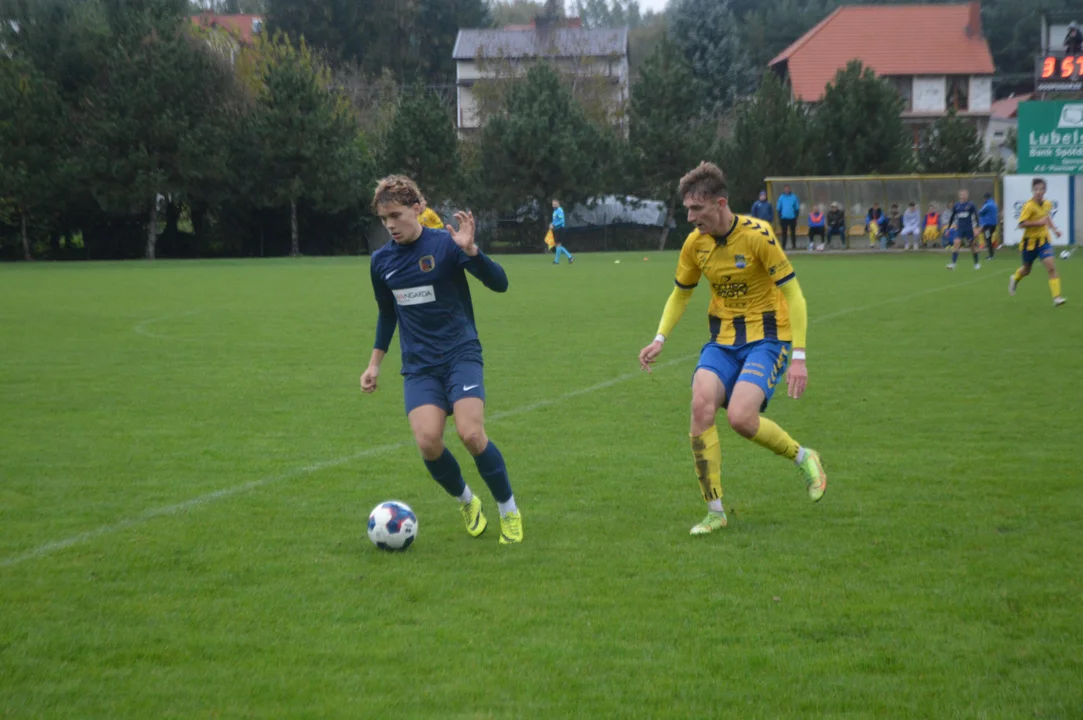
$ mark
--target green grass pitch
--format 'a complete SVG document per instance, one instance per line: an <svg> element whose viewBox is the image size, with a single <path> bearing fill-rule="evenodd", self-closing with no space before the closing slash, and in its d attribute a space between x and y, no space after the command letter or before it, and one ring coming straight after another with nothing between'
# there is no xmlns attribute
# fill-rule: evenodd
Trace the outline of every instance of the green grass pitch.
<svg viewBox="0 0 1083 720"><path fill-rule="evenodd" d="M403 415L397 339L375 396L361 397L357 380L370 352L376 313L365 258L3 266L0 276L0 718L663 718L720 717L1083 718L1083 485L1078 436L1083 414L1083 260L1059 261L1068 306L1054 310L1044 276L1035 273L1009 298L1006 280L1018 257L1007 251L975 273L966 260L948 273L944 254L793 258L810 307L810 389L800 402L777 395L767 413L797 439L823 453L831 481L824 501L811 504L795 468L722 427L724 499L732 524L722 535L691 539L687 529L704 514L688 448L689 377L706 332L706 291L701 287L652 376L639 372L635 355L652 337L671 284L677 254L580 255L574 266L553 266L542 256L502 258L512 284L504 296L472 284L487 365L489 432L505 453L524 520L524 546L500 547L494 504L452 430L447 439L495 523L479 541L466 536L456 506L424 472ZM406 554L381 554L364 537L366 514L379 500L406 500L420 516L419 539Z"/></svg>

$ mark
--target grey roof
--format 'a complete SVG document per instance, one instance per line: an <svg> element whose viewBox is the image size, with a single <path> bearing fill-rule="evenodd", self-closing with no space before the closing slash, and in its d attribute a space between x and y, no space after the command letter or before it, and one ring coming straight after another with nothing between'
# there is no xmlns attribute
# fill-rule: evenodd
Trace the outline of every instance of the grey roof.
<svg viewBox="0 0 1083 720"><path fill-rule="evenodd" d="M526 57L623 56L627 53L628 28L606 29L561 28L546 31L530 30L510 30L464 29L459 31L453 52L453 60L472 60L480 56L491 57L522 58Z"/></svg>

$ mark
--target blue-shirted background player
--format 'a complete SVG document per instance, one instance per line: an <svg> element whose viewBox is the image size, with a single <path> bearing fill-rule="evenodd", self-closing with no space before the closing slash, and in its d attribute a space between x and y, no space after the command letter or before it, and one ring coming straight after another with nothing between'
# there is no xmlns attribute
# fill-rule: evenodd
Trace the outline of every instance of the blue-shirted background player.
<svg viewBox="0 0 1083 720"><path fill-rule="evenodd" d="M999 210L995 201L989 192L984 195L984 202L979 211L979 221L986 245L989 259L993 259L995 255L995 235L999 220Z"/></svg>
<svg viewBox="0 0 1083 720"><path fill-rule="evenodd" d="M553 199L552 204L553 212L550 227L554 234L555 248L555 257L553 263L558 264L562 256L567 256L570 265L574 262L574 258L570 252L564 247L564 243L566 234L565 219L565 214L558 199Z"/></svg>
<svg viewBox="0 0 1083 720"><path fill-rule="evenodd" d="M522 542L523 530L502 454L487 436L484 427L484 384L482 355L466 271L496 292L506 292L509 282L502 267L483 254L475 243L475 223L471 212L456 212L458 227L439 230L423 228L418 219L424 208L420 191L410 178L391 175L378 183L372 206L393 239L373 254L370 267L371 279L379 311L374 349L368 366L359 379L363 393L375 392L381 364L398 324L400 331L405 408L414 437L430 474L448 493L459 500L468 534L479 537L488 525L480 501L465 482L459 464L442 442L448 414L453 414L457 431L499 507L502 544Z"/></svg>
<svg viewBox="0 0 1083 720"><path fill-rule="evenodd" d="M978 219L978 210L974 204L969 201L969 192L965 189L961 189L958 196L960 200L953 205L952 212L948 223L950 227L955 229L952 260L946 267L954 271L961 246L965 241L972 251L975 270L980 270L979 244L976 240L975 225Z"/></svg>

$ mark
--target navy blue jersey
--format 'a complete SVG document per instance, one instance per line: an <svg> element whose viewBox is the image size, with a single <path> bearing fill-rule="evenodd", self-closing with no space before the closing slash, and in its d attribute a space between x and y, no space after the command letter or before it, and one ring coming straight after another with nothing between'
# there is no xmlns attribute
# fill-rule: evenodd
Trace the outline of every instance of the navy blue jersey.
<svg viewBox="0 0 1083 720"><path fill-rule="evenodd" d="M508 285L507 276L499 265L481 253L474 257L467 256L454 242L447 231L424 228L416 242L404 245L391 241L372 255L370 267L371 279L379 311L375 347L384 351L388 349L397 323L400 328L400 345L402 353L402 375L416 373L439 367L462 356L475 356L480 361L481 352L469 287L465 272L469 271L493 291L504 292Z"/></svg>
<svg viewBox="0 0 1083 720"><path fill-rule="evenodd" d="M977 221L978 211L975 205L971 202L957 202L953 207L949 225L956 224L960 235L967 237L973 237L974 233L974 223Z"/></svg>

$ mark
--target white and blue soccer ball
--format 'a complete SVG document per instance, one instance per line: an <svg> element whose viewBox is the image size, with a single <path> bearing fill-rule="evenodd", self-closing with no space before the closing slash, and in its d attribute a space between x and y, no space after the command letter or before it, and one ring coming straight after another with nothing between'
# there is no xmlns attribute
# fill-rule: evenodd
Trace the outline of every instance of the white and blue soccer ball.
<svg viewBox="0 0 1083 720"><path fill-rule="evenodd" d="M408 505L399 501L385 501L374 508L370 514L367 527L368 537L378 548L389 551L403 551L409 548L416 538L418 527L417 517Z"/></svg>
<svg viewBox="0 0 1083 720"><path fill-rule="evenodd" d="M1060 254L1060 258L1065 260L1070 258L1072 254L1073 253L1069 250L1063 250Z"/></svg>

